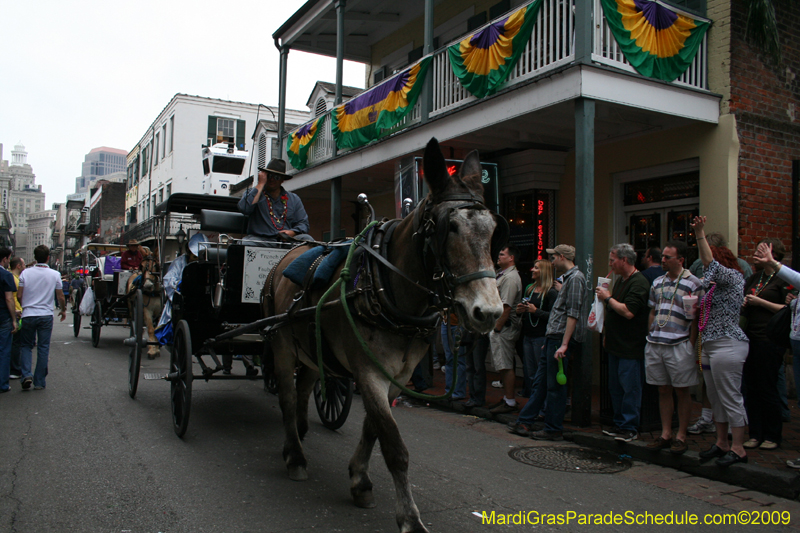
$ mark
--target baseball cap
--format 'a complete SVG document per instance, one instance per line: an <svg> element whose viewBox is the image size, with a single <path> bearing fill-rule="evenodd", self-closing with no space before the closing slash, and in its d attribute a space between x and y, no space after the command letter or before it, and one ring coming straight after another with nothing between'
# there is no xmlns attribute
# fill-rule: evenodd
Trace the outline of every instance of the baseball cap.
<svg viewBox="0 0 800 533"><path fill-rule="evenodd" d="M559 244L554 248L550 249L546 249L547 254L556 254L561 255L567 259L573 261L575 257L575 248L572 246L564 244Z"/></svg>

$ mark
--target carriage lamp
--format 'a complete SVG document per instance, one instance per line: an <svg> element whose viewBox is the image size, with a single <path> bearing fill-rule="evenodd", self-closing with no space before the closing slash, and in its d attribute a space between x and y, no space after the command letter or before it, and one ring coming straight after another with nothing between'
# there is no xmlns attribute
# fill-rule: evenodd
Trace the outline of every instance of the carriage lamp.
<svg viewBox="0 0 800 533"><path fill-rule="evenodd" d="M186 234L182 227L182 223L179 228L178 232L176 232L175 237L179 245L181 245L185 242L186 238Z"/></svg>

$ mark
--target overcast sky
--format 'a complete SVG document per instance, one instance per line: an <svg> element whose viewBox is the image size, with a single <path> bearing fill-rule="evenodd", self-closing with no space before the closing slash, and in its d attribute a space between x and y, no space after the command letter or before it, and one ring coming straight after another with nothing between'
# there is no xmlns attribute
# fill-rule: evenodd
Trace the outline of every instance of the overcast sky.
<svg viewBox="0 0 800 533"><path fill-rule="evenodd" d="M278 52L270 35L301 6L306 0L268 0L235 2L172 0L168 2L148 0L130 3L89 0L38 0L34 2L0 2L3 21L0 43L4 58L0 72L0 141L3 145L3 159L11 161L11 150L20 141L25 147L38 184L42 185L48 208L72 193L85 155L94 147L107 146L129 151L168 102L177 93L278 106ZM289 53L287 107L302 110L316 80L335 82L335 59L293 51ZM345 62L344 85L364 87L364 65Z"/></svg>

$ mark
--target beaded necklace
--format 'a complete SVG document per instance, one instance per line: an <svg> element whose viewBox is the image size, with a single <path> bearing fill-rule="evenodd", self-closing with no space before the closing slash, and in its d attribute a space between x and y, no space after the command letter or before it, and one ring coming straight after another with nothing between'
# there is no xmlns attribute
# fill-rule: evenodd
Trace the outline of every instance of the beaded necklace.
<svg viewBox="0 0 800 533"><path fill-rule="evenodd" d="M669 298L664 298L664 291L666 280L662 282L661 287L658 309L660 310L662 305L665 301L670 303L669 311L663 324L657 316L656 323L659 328L665 327L669 322L674 306L674 299L681 281L684 277L685 269L682 269L675 283L674 290ZM665 279L669 277L665 275Z"/></svg>
<svg viewBox="0 0 800 533"><path fill-rule="evenodd" d="M269 194L265 194L267 200L269 215L272 222L276 230L280 230L284 228L286 221L288 209L287 210L288 200L288 195L284 194L280 196L280 200L283 205L283 214L277 217L274 215L273 206L272 200Z"/></svg>
<svg viewBox="0 0 800 533"><path fill-rule="evenodd" d="M532 313L527 313L528 317L529 324L535 329L538 325L541 317L537 317L535 324L531 317ZM530 291L527 296L530 300L532 297L535 290L536 282L533 282L530 286ZM540 308L544 302L544 294L540 293L541 297L540 302Z"/></svg>
<svg viewBox="0 0 800 533"><path fill-rule="evenodd" d="M698 364L702 373L702 333L707 327L709 319L713 296L716 286L715 282L710 282L711 286L707 293L705 294L700 303L700 314L698 322L698 331L699 331L697 344Z"/></svg>
<svg viewBox="0 0 800 533"><path fill-rule="evenodd" d="M758 296L764 289L769 283L774 275L774 272L768 276L765 283L763 279L764 275L763 269L759 278L759 282L756 287L752 289L752 295Z"/></svg>

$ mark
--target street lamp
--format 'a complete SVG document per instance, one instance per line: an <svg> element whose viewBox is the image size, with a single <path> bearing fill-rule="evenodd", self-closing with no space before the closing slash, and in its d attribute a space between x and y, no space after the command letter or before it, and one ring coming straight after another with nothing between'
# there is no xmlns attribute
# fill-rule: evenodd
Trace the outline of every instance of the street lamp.
<svg viewBox="0 0 800 533"><path fill-rule="evenodd" d="M179 228L178 232L176 232L175 237L179 245L181 245L185 242L186 238L186 234L183 229L181 224Z"/></svg>

